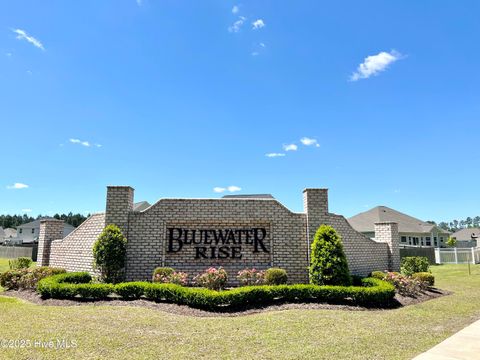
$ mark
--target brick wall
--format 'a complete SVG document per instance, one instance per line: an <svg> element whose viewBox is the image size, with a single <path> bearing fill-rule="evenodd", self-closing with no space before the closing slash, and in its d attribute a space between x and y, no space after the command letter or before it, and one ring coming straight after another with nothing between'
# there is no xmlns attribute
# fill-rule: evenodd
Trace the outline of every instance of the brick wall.
<svg viewBox="0 0 480 360"><path fill-rule="evenodd" d="M398 232L391 231L382 236L382 241L375 241L354 230L343 216L336 215L328 212L328 193L326 189L305 189L304 194L305 211L301 213L292 212L275 199L163 199L142 212L133 212L133 189L129 187L108 187L106 214L93 215L77 229L63 240L53 242L50 259L53 266L65 267L68 271L81 270L92 271L92 246L105 225L112 223L121 227L128 239L126 272L128 280L150 280L154 268L160 266L169 266L193 276L211 266L224 266L232 280L238 271L247 268L265 269L274 266L286 269L291 282L308 282L309 247L317 228L323 224L331 225L341 234L351 273L363 276L374 270L383 270L397 266L396 258L398 251ZM267 230L263 243L266 251L255 252L251 244L242 243L241 258L195 258L194 245L185 245L180 252L170 252L168 248L168 228L179 228L198 231L204 229L220 230L261 228ZM388 235L394 239L388 240Z"/></svg>
<svg viewBox="0 0 480 360"><path fill-rule="evenodd" d="M52 250L51 247L52 242L56 239L60 239L63 237L64 223L62 220L50 219L45 219L40 222L38 251L37 260L38 266L52 266L50 259Z"/></svg>

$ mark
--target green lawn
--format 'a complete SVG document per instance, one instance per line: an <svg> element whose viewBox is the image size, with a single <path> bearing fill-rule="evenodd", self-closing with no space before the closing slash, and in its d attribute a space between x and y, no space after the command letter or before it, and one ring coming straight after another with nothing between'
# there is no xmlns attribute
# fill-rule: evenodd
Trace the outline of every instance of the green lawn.
<svg viewBox="0 0 480 360"><path fill-rule="evenodd" d="M428 349L480 317L480 265L474 266L472 275L468 276L466 265L445 265L432 268L439 287L453 291L455 294L416 305L394 310L374 311L291 310L228 318L199 318L175 315L145 308L100 306L56 307L37 306L0 297L0 323L2 327L0 339L27 339L47 341L53 339L75 340L78 345L75 349L58 350L46 349L0 350L2 359L32 358L37 359L92 358L126 359L291 359L410 359L415 355Z"/></svg>
<svg viewBox="0 0 480 360"><path fill-rule="evenodd" d="M9 269L9 259L1 258L0 259L0 273L5 271Z"/></svg>

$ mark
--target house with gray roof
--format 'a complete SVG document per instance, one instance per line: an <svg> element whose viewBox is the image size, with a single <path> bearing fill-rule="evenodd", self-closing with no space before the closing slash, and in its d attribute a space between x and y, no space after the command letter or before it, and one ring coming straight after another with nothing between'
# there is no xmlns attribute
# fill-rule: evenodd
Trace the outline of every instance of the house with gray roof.
<svg viewBox="0 0 480 360"><path fill-rule="evenodd" d="M27 223L23 224L17 227L15 236L8 239L5 241L12 245L33 245L38 239L40 227L40 221L44 219L50 219L48 218L43 218ZM64 225L63 236L67 236L69 234L76 228L71 225L66 223Z"/></svg>
<svg viewBox="0 0 480 360"><path fill-rule="evenodd" d="M467 228L459 230L451 235L452 237L456 238L457 242L457 243L456 247L460 248L464 248L477 247L479 243L478 242L478 238L480 235L480 228Z"/></svg>
<svg viewBox="0 0 480 360"><path fill-rule="evenodd" d="M385 206L378 206L365 212L360 213L347 220L354 229L372 238L375 236L374 227L374 223L387 222L395 222L398 224L400 239L400 245L408 246L441 247L446 247L446 242L450 233L433 224L421 220Z"/></svg>

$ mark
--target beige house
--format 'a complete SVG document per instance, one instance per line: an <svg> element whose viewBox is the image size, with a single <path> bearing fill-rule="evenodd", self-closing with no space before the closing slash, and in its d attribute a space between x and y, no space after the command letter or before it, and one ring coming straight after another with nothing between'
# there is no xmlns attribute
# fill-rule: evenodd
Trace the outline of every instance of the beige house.
<svg viewBox="0 0 480 360"><path fill-rule="evenodd" d="M378 206L374 208L356 215L348 219L348 221L354 229L364 234L373 239L375 238L374 224L382 222L395 222L398 224L400 240L400 245L406 246L441 247L445 247L450 233L433 224L421 220L385 206Z"/></svg>
<svg viewBox="0 0 480 360"><path fill-rule="evenodd" d="M452 237L456 238L457 242L457 243L456 247L461 248L466 248L477 247L479 243L478 240L479 235L480 237L480 228L465 228L467 229L463 229L459 230L451 235Z"/></svg>

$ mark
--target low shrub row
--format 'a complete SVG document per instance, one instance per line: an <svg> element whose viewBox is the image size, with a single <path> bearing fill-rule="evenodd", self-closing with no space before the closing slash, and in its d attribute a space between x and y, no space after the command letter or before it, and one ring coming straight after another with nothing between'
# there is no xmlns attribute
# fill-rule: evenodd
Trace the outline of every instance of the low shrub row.
<svg viewBox="0 0 480 360"><path fill-rule="evenodd" d="M237 279L242 286L261 285L279 285L288 283L288 276L286 270L279 268L270 268L265 271L254 269L246 269L242 270L237 273ZM192 283L198 286L213 290L220 290L224 289L228 282L228 273L221 267L217 268L211 267L194 277ZM188 275L183 272L178 272L170 267L160 267L155 269L152 278L152 282L156 283L171 284L186 286L189 284Z"/></svg>
<svg viewBox="0 0 480 360"><path fill-rule="evenodd" d="M115 293L127 300L137 299L143 296L149 300L160 302L169 302L209 310L218 310L230 308L241 308L265 305L275 301L288 302L312 302L335 303L346 303L364 306L379 307L388 305L392 300L396 292L392 285L384 281L372 278L361 279L362 286L324 286L300 284L295 285L255 286L248 286L222 291L199 288L184 287L179 285L143 282L120 283L116 285L106 284L90 284L91 278L88 273L66 273L46 278L39 282L37 290L43 298L56 298L60 299L77 298L96 300L107 298L109 294Z"/></svg>
<svg viewBox="0 0 480 360"><path fill-rule="evenodd" d="M35 289L37 286L37 284L40 280L57 274L66 273L66 269L47 267L36 267L32 268L22 268L10 270L0 274L0 286L10 290Z"/></svg>
<svg viewBox="0 0 480 360"><path fill-rule="evenodd" d="M371 273L371 277L380 280L384 280L393 285L398 293L402 295L407 296L414 297L420 294L429 288L434 286L435 280L434 276L429 272L420 272L414 273L409 276L396 272L385 272L375 271Z"/></svg>

